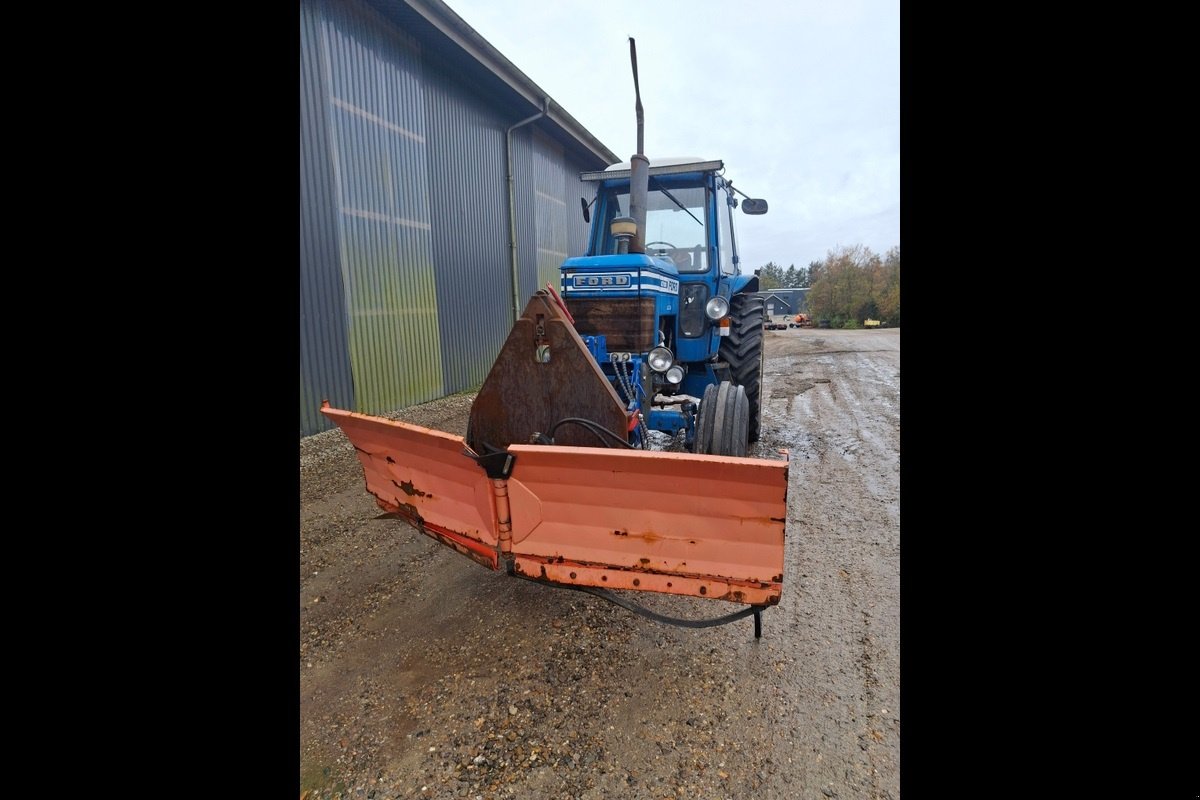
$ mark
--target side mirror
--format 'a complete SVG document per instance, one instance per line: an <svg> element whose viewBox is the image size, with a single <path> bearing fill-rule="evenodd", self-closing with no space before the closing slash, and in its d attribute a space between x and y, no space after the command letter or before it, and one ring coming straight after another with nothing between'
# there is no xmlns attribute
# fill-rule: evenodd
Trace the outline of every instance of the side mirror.
<svg viewBox="0 0 1200 800"><path fill-rule="evenodd" d="M589 204L585 198L581 197L580 200L582 211L583 218L586 223L590 223L590 219Z"/></svg>
<svg viewBox="0 0 1200 800"><path fill-rule="evenodd" d="M766 200L762 199L755 199L747 198L742 201L741 206L743 213L753 215L761 215L767 213L768 209L768 204Z"/></svg>

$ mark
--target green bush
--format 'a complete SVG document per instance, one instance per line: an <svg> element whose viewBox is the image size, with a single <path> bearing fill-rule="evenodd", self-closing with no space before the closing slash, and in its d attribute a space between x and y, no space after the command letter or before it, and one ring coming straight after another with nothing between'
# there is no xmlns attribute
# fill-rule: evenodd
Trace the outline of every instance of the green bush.
<svg viewBox="0 0 1200 800"><path fill-rule="evenodd" d="M878 319L881 317L878 306L873 299L861 304L855 316L860 321L868 319Z"/></svg>

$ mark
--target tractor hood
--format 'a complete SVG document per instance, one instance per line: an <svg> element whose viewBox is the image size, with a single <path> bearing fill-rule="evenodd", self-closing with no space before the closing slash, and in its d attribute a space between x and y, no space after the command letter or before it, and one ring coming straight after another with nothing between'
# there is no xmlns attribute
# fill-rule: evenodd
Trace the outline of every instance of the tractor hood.
<svg viewBox="0 0 1200 800"><path fill-rule="evenodd" d="M673 263L669 259L639 254L629 254L594 256L582 256L567 258L562 265L562 270L633 269L653 270L674 277L678 277L678 271Z"/></svg>
<svg viewBox="0 0 1200 800"><path fill-rule="evenodd" d="M562 264L563 293L567 296L581 291L620 293L641 291L677 295L679 290L679 272L669 260L638 254L587 256L569 258Z"/></svg>

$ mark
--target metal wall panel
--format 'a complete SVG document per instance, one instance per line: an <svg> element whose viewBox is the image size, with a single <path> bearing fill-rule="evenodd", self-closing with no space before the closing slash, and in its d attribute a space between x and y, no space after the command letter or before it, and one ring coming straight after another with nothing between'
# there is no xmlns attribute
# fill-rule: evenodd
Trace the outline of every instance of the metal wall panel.
<svg viewBox="0 0 1200 800"><path fill-rule="evenodd" d="M319 411L321 401L326 399L339 408L354 408L355 397L347 343L347 323L339 249L338 208L334 190L333 165L330 155L327 106L328 101L321 56L322 28L320 10L316 3L302 2L300 8L300 157L299 164L300 186L299 290L300 308L299 352L300 392L299 422L301 435L308 435L333 427Z"/></svg>
<svg viewBox="0 0 1200 800"><path fill-rule="evenodd" d="M513 124L481 97L469 91L436 55L426 54L426 112L429 134L428 182L431 187L434 260L437 266L438 331L442 344L443 393L448 394L477 387L484 380L512 325L512 282L508 242L508 206L504 165L506 125Z"/></svg>
<svg viewBox="0 0 1200 800"><path fill-rule="evenodd" d="M301 0L300 427L303 436L331 427L318 410L323 398L343 409L379 414L480 385L512 326L514 300L505 158L505 128L529 116L530 110L493 95L463 72L462 53L444 51L447 45L402 2L365 3L360 0ZM586 229L578 210L578 198L592 188L578 180L578 173L598 165L576 163L554 139L535 132L536 122L513 132L518 277L517 311L522 310L530 294L548 281L558 287L558 268L566 254L579 255L586 248Z"/></svg>
<svg viewBox="0 0 1200 800"><path fill-rule="evenodd" d="M584 254L587 246L588 223L584 222L579 206L579 197L585 197L590 201L596 186L579 181L579 173L591 168L571 158L559 143L534 128L518 140L516 185L517 191L518 238L521 268L521 286L526 296L549 283L560 290L560 266L565 258Z"/></svg>
<svg viewBox="0 0 1200 800"><path fill-rule="evenodd" d="M586 254L589 225L583 218L579 202L581 197L591 202L597 185L580 181L579 174L589 168L570 157L558 142L539 132L535 132L532 159L534 202L536 233L536 262L539 287L549 281L558 289L560 282L559 269L564 258Z"/></svg>
<svg viewBox="0 0 1200 800"><path fill-rule="evenodd" d="M569 208L565 195L568 174L562 146L548 137L535 132L533 153L534 199L536 234L536 261L538 285L549 282L556 288L560 287L560 265L570 255L580 255L569 253L569 230L573 223L579 226L583 224L576 202L574 219L570 219Z"/></svg>
<svg viewBox="0 0 1200 800"><path fill-rule="evenodd" d="M529 297L545 283L538 280L536 212L534 191L535 181L533 171L534 156L533 149L534 128L532 123L514 131L514 181L518 261L520 306L522 310ZM520 120L513 120L510 125Z"/></svg>
<svg viewBox="0 0 1200 800"><path fill-rule="evenodd" d="M420 47L374 11L356 3L330 2L324 4L323 50L335 178L338 201L342 268L349 325L348 348L353 368L358 412L381 413L442 396L443 381L431 232L424 91Z"/></svg>

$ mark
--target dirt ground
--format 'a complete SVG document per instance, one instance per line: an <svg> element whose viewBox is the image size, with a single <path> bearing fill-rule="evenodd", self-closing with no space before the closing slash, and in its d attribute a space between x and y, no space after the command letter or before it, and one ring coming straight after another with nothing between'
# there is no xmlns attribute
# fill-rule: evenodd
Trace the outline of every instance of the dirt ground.
<svg viewBox="0 0 1200 800"><path fill-rule="evenodd" d="M588 594L556 589L491 572L396 520L380 520L351 445L337 429L300 441L300 790L311 798L755 798L900 798L900 330L791 330L766 332L763 436L750 455L773 458L785 447L791 456L784 582L781 603L763 613L763 637L755 641L751 619L709 629L681 629L652 622ZM428 427L464 435L471 395L458 395L392 415ZM639 593L631 598L664 614L695 618L720 616L741 607L725 602Z"/></svg>

